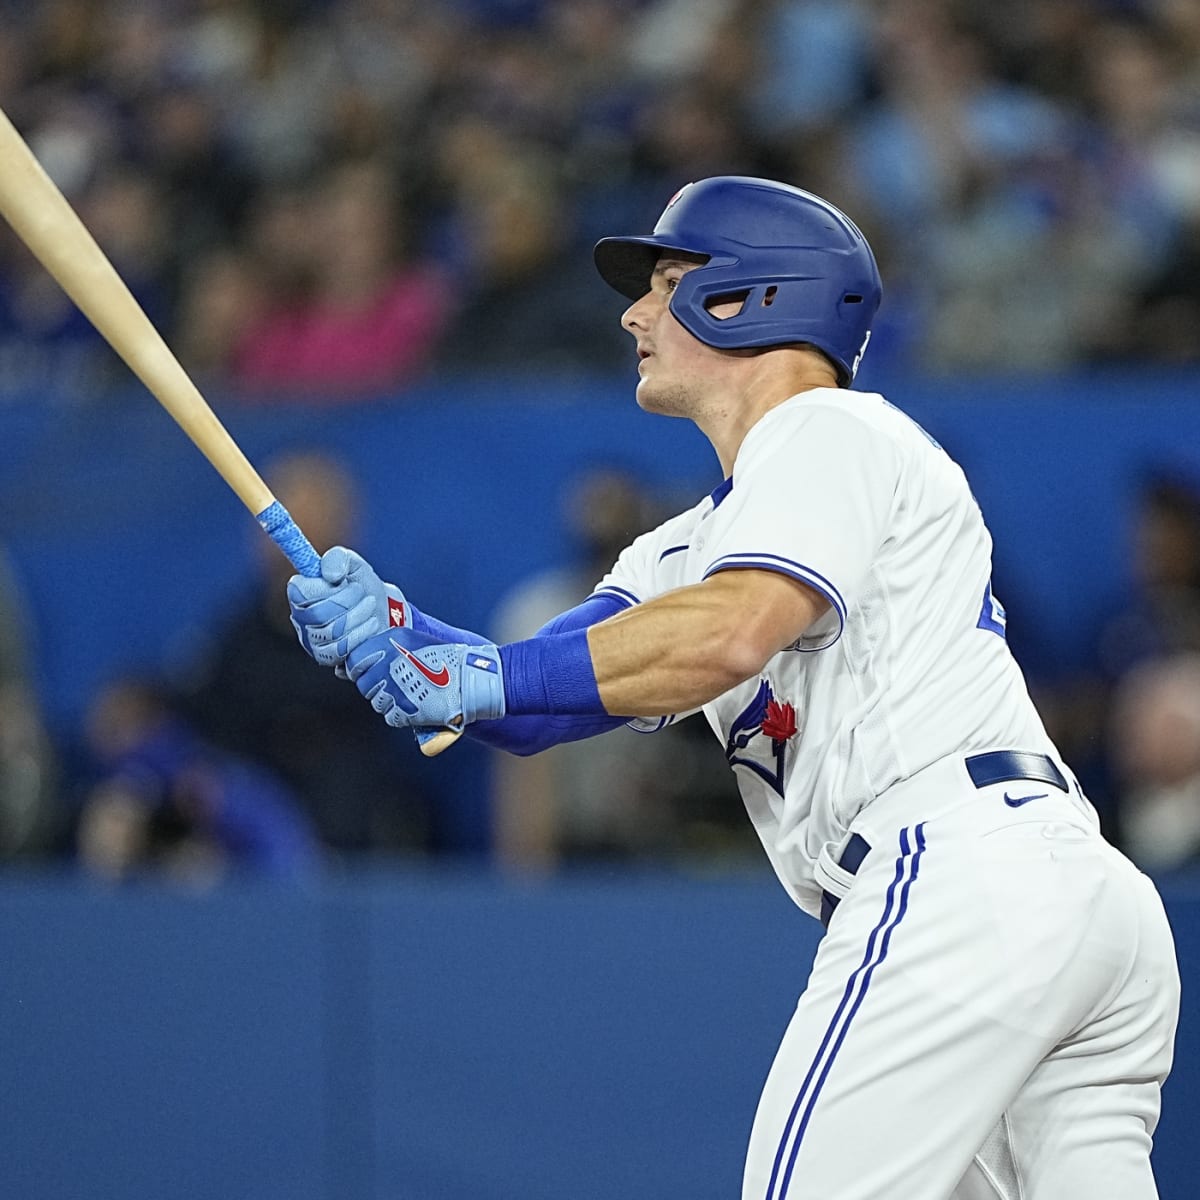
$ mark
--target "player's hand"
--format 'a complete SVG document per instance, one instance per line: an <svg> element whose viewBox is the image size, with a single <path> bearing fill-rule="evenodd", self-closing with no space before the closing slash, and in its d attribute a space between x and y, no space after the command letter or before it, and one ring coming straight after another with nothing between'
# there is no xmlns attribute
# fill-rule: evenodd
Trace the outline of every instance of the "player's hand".
<svg viewBox="0 0 1200 1200"><path fill-rule="evenodd" d="M343 668L348 654L371 636L389 628L412 625L412 610L399 589L382 581L370 565L358 553L336 545L320 557L320 577L292 576L287 587L291 621L302 646L321 665Z"/></svg>
<svg viewBox="0 0 1200 1200"><path fill-rule="evenodd" d="M458 733L474 721L503 717L505 710L502 664L495 644L473 645L442 642L406 627L378 633L350 652L346 663L349 677L391 727L414 727L420 737L438 729Z"/></svg>

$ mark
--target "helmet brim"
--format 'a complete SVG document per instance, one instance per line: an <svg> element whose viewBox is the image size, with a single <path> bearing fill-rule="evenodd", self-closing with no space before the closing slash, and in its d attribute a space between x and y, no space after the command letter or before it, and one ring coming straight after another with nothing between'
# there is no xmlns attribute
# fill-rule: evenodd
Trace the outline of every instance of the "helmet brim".
<svg viewBox="0 0 1200 1200"><path fill-rule="evenodd" d="M601 277L614 289L631 300L640 299L650 289L650 279L655 265L664 249L709 257L709 251L681 244L679 240L652 234L641 236L603 238L594 246L594 260Z"/></svg>

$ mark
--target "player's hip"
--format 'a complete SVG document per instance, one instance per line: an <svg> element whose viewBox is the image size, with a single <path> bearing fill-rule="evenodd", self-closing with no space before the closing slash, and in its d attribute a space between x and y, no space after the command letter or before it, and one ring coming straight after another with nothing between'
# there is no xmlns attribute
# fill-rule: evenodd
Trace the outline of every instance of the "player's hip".
<svg viewBox="0 0 1200 1200"><path fill-rule="evenodd" d="M1045 819L1064 820L1094 831L1100 828L1096 812L1082 792L1071 770L1055 755L1040 749L1000 747L960 752L948 755L887 787L860 810L849 827L851 831L879 840L906 826L937 820L946 828L973 835L1008 826Z"/></svg>
<svg viewBox="0 0 1200 1200"><path fill-rule="evenodd" d="M893 852L918 864L932 838L939 857L960 863L981 855L1015 859L1005 867L1019 869L1041 857L1019 837L1023 830L1045 838L1052 834L1092 854L1103 845L1095 812L1064 763L1040 750L994 749L947 756L887 788L857 814L842 837L821 847L814 869L815 882L823 891L821 920L826 924L869 860L874 870L883 871L882 862ZM980 849L986 839L990 842L987 852ZM1007 831L1008 838L994 839Z"/></svg>
<svg viewBox="0 0 1200 1200"><path fill-rule="evenodd" d="M821 914L836 942L883 938L885 929L904 941L909 967L943 988L963 986L962 1002L1055 1040L1092 1020L1125 983L1130 961L1139 958L1145 973L1165 986L1176 973L1170 930L1152 883L1100 836L1093 813L1062 766L1047 757L1006 753L931 767L929 778L907 781L902 793L862 812L841 844L823 849L815 874L825 892Z"/></svg>

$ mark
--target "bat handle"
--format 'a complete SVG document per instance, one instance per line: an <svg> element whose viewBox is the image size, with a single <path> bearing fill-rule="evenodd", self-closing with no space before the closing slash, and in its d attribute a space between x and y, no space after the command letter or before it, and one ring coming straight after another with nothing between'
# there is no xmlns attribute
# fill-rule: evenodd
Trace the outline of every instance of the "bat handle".
<svg viewBox="0 0 1200 1200"><path fill-rule="evenodd" d="M264 530L279 546L301 575L316 578L320 573L320 557L284 507L278 501L274 501L256 517ZM447 749L461 736L461 730L427 730L419 729L415 731L420 750L426 756L435 756Z"/></svg>
<svg viewBox="0 0 1200 1200"><path fill-rule="evenodd" d="M256 515L257 520L267 534L273 539L300 574L307 577L316 578L320 576L320 557L284 507L278 501L274 501L265 509Z"/></svg>
<svg viewBox="0 0 1200 1200"><path fill-rule="evenodd" d="M428 757L436 756L453 745L461 735L462 730L454 730L444 729L438 730L416 729L415 733L417 742L422 754Z"/></svg>

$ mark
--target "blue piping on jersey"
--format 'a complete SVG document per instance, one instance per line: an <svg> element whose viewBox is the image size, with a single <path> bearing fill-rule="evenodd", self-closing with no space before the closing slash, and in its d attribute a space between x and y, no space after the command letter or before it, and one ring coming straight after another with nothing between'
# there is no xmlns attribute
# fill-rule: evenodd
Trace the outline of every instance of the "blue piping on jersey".
<svg viewBox="0 0 1200 1200"><path fill-rule="evenodd" d="M992 632L1006 640L1006 627L1007 619L1005 610L998 600L993 596L991 589L991 580L989 579L983 595L981 611L976 627Z"/></svg>
<svg viewBox="0 0 1200 1200"><path fill-rule="evenodd" d="M775 1158L765 1200L785 1200L801 1143L822 1089L851 1024L865 997L874 971L886 959L892 934L906 914L910 889L918 874L920 858L926 846L923 823L915 827L915 854L910 845L908 828L901 829L899 837L900 852L893 879L887 890L883 914L869 936L863 961L850 977L840 1001L789 1115ZM804 1109L776 1198L775 1187L794 1123L802 1105ZM893 916L892 910L898 884L900 889L899 903ZM810 1094L809 1088L824 1057L824 1064ZM827 1059L824 1053L833 1041ZM875 958L877 938L880 952Z"/></svg>
<svg viewBox="0 0 1200 1200"><path fill-rule="evenodd" d="M847 604L834 584L818 572L802 564L778 555L761 552L745 552L737 554L724 555L713 562L704 573L703 578L707 578L721 570L756 567L771 570L799 580L817 591L828 601L838 617L839 627L836 635L824 645L807 650L802 647L795 647L805 652L812 652L830 647L839 639L846 623Z"/></svg>
<svg viewBox="0 0 1200 1200"><path fill-rule="evenodd" d="M665 550L659 555L658 562L662 562L667 557L676 553L688 550L690 545L683 544L683 545L672 546Z"/></svg>
<svg viewBox="0 0 1200 1200"><path fill-rule="evenodd" d="M733 477L731 476L722 481L710 494L714 509L728 496L733 487Z"/></svg>
<svg viewBox="0 0 1200 1200"><path fill-rule="evenodd" d="M645 735L657 732L674 721L676 714L662 716L657 719L657 723L652 727L636 723L639 719L635 718L625 722L626 727L637 733Z"/></svg>
<svg viewBox="0 0 1200 1200"><path fill-rule="evenodd" d="M611 585L605 585L595 589L592 595L609 595L617 597L625 601L626 606L633 606L639 604L640 600L632 593L624 589Z"/></svg>

